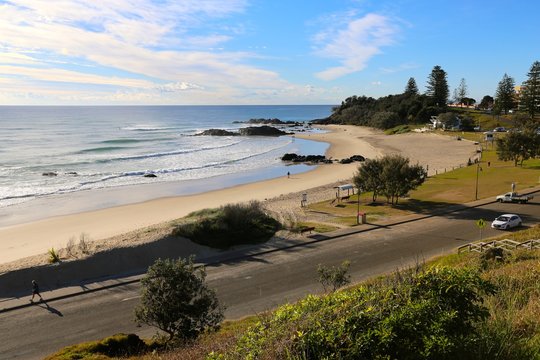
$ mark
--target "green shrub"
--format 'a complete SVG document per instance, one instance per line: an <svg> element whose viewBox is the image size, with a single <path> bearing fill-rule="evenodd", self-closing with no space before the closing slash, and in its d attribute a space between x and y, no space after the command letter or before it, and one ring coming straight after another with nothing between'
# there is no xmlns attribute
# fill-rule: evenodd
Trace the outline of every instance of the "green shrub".
<svg viewBox="0 0 540 360"><path fill-rule="evenodd" d="M418 273L411 272L398 274L390 279L344 292L336 292L323 297L309 296L294 305L285 305L250 329L238 343L231 358L238 358L375 359L454 359L458 357L466 358L478 338L475 327L475 323L488 317L487 309L482 306L483 296L493 291L492 286L472 270L456 270L449 268L435 268Z"/></svg>
<svg viewBox="0 0 540 360"><path fill-rule="evenodd" d="M215 291L209 288L205 281L206 273L203 267L195 268L192 256L188 259L166 260L158 259L148 270L147 274L141 281L141 301L135 310L135 318L137 322L156 327L169 335L168 341L177 340L182 343L186 341L195 339L204 331L218 328L223 318L223 308L219 304Z"/></svg>
<svg viewBox="0 0 540 360"><path fill-rule="evenodd" d="M191 215L196 218L186 223L177 226L173 233L174 235L188 238L195 242L200 244L217 248L227 248L236 245L243 244L264 242L271 238L280 227L279 222L271 217L265 214L259 202L251 202L247 204L231 204L212 211L208 210Z"/></svg>
<svg viewBox="0 0 540 360"><path fill-rule="evenodd" d="M52 248L48 250L49 258L49 263L53 264L54 263L59 263L60 261L60 256L58 252L53 248Z"/></svg>

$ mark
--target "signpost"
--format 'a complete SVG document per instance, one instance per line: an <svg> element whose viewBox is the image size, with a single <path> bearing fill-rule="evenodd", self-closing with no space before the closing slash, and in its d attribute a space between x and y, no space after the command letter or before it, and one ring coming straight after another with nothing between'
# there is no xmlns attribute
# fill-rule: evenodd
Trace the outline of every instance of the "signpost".
<svg viewBox="0 0 540 360"><path fill-rule="evenodd" d="M482 219L480 219L476 221L476 224L477 226L480 230L480 242L482 239L482 231L485 226L486 226L486 222Z"/></svg>

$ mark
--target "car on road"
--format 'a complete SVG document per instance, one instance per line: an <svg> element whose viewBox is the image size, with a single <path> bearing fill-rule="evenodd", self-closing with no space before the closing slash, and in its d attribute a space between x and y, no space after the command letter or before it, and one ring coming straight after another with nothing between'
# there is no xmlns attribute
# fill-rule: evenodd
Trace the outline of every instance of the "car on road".
<svg viewBox="0 0 540 360"><path fill-rule="evenodd" d="M514 214L504 214L499 216L492 222L491 227L495 229L505 230L516 227L520 227L522 224L522 220L518 215Z"/></svg>
<svg viewBox="0 0 540 360"><path fill-rule="evenodd" d="M532 195L519 195L518 193L514 192L509 192L507 193L502 195L496 196L496 201L501 202L506 202L519 203L524 204L533 199L535 197Z"/></svg>

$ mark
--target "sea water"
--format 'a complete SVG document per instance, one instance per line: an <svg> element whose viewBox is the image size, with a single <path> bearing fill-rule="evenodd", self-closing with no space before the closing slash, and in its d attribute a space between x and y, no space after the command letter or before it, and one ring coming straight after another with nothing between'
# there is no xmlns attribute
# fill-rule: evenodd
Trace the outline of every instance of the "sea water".
<svg viewBox="0 0 540 360"><path fill-rule="evenodd" d="M279 160L284 153L325 154L328 144L296 139L291 136L271 137L249 136L192 136L206 129L216 128L234 131L241 127L249 126L245 122L253 118L278 118L284 121L306 122L331 115L331 105L311 106L106 106L100 107L60 106L4 106L0 108L0 208L33 200L68 194L74 195L88 190L111 189L144 184L163 184L164 196L193 193L281 176L288 172L292 174L309 170L307 165L288 165ZM152 173L157 177L144 177Z"/></svg>

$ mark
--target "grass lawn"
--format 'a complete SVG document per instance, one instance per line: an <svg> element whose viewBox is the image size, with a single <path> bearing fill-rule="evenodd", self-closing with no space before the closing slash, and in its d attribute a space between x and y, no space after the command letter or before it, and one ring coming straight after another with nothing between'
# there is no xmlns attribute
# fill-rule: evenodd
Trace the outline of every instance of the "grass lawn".
<svg viewBox="0 0 540 360"><path fill-rule="evenodd" d="M482 158L480 163L451 171L428 178L426 182L416 190L412 191L409 198L400 199L399 204L394 207L387 205L385 197L379 197L378 203L371 203L371 193L361 194L359 209L356 195L351 196L348 201L333 203L329 200L309 205L307 209L312 212L323 213L338 223L350 226L356 225L356 215L358 210L367 213L367 222L373 222L395 216L406 215L413 213L428 213L451 204L456 204L474 201L476 197L476 182L478 173L478 199L488 198L511 191L511 184L516 183L516 190L520 192L540 184L540 159L531 159L524 162L522 166L514 166L512 161L498 161L494 146L480 142L483 146ZM475 141L479 141L483 134L479 133L463 133L441 132L441 134L452 136L459 134L462 138Z"/></svg>

